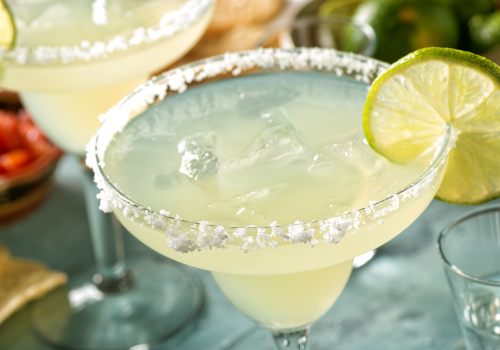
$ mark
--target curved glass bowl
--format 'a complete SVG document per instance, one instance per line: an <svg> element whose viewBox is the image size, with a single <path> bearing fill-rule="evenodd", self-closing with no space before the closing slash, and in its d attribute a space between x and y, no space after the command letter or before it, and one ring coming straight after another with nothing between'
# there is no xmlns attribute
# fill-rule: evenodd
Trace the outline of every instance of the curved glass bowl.
<svg viewBox="0 0 500 350"><path fill-rule="evenodd" d="M1 87L16 91L43 92L66 92L100 88L142 78L146 78L150 74L182 57L200 38L207 26L213 14L215 0L184 0L121 2L117 0L100 1L86 0L75 2L28 4L8 0L7 4L10 9L16 29L16 34L12 48L0 50L0 61L3 67L0 83Z"/></svg>
<svg viewBox="0 0 500 350"><path fill-rule="evenodd" d="M335 217L313 222L271 227L214 227L205 222L197 223L170 216L164 211L158 213L148 209L148 203L136 203L111 183L101 162L107 146L115 134L150 105L166 98L167 90L183 92L187 87L245 73L254 74L295 70L306 71L317 71L344 76L370 83L387 68L387 64L362 56L344 53L329 49L265 49L229 54L197 62L166 73L150 81L137 89L106 114L97 135L88 146L87 164L95 169L97 183L100 188L101 210L113 211L124 226L141 241L160 253L180 262L203 269L224 273L253 275L295 273L323 268L349 260L382 245L408 227L426 208L434 196L442 180L449 150L450 126L446 127L435 157L429 167L402 190L366 204L364 208ZM274 248L264 243L274 240L278 245ZM196 244L197 237L203 237L203 244Z"/></svg>
<svg viewBox="0 0 500 350"><path fill-rule="evenodd" d="M257 43L256 48L263 47L279 47L289 49L299 47L314 47L329 48L371 57L375 51L377 44L377 38L373 29L369 24L356 22L346 17L338 16L318 17L314 16L310 16L287 22L282 22L275 25L269 29Z"/></svg>
<svg viewBox="0 0 500 350"><path fill-rule="evenodd" d="M6 4L12 16L16 32L11 48L0 51L0 57L4 62L21 65L37 65L81 63L106 58L147 45L154 44L188 28L214 4L216 0L170 0L162 1L152 0L124 3L119 0L83 0L72 3L64 2L60 3L46 2L39 4L27 4L23 2L7 0Z"/></svg>

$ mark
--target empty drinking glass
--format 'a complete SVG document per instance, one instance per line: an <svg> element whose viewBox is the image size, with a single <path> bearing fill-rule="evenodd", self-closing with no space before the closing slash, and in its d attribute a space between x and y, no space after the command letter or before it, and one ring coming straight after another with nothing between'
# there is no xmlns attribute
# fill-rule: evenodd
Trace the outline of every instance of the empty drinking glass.
<svg viewBox="0 0 500 350"><path fill-rule="evenodd" d="M453 296L459 322L467 350L491 350L500 348L500 205L475 211L458 219L442 231L438 240L438 250L444 264L446 274Z"/></svg>

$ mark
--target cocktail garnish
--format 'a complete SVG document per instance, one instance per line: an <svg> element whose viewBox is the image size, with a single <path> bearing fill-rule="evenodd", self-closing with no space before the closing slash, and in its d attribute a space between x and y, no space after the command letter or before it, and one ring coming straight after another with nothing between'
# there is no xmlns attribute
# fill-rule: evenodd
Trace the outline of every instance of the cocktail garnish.
<svg viewBox="0 0 500 350"><path fill-rule="evenodd" d="M467 52L444 48L426 48L415 52L403 58L394 64L374 82L366 102L364 113L364 128L367 140L373 149L395 163L407 163L425 151L441 145L443 128L448 123L452 125L453 141L456 147L451 150L445 175L436 197L444 201L456 204L477 204L491 200L500 196L500 105L500 67L483 57Z"/></svg>

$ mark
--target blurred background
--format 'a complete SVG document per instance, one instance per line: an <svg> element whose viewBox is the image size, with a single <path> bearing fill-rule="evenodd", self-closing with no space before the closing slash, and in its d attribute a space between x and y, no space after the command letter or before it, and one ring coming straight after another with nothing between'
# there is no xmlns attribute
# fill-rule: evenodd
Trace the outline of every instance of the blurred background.
<svg viewBox="0 0 500 350"><path fill-rule="evenodd" d="M298 12L298 16L316 15L321 16L327 16L338 15L351 17L356 21L371 25L378 37L378 45L373 57L386 62L392 63L409 53L421 48L434 46L454 48L467 51L486 56L494 56L496 48L500 42L500 21L499 2L492 0L347 0L328 0L322 1L316 0L311 2Z"/></svg>
<svg viewBox="0 0 500 350"><path fill-rule="evenodd" d="M378 44L373 57L391 64L412 51L431 46L455 48L483 55L494 60L498 55L496 48L500 43L500 1L496 0L305 0L218 0L215 14L211 24L200 42L184 57L171 67L177 66L197 60L231 51L247 50L254 48L265 33L275 27L304 17L347 17L359 23L369 24L375 32ZM269 41L266 46L280 47L279 41Z"/></svg>

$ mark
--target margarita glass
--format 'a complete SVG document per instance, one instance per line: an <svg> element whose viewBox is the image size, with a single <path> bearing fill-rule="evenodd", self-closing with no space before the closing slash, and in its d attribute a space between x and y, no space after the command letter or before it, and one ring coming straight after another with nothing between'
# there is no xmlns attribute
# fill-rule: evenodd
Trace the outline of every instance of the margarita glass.
<svg viewBox="0 0 500 350"><path fill-rule="evenodd" d="M121 223L140 240L153 249L184 264L211 271L218 285L235 306L258 324L272 331L278 347L306 348L309 327L331 307L342 291L351 272L353 258L380 246L404 230L421 214L435 195L443 176L449 149L450 127L446 125L442 136L433 148L408 165L394 165L372 151L362 139L361 112L371 82L388 66L384 63L361 56L325 49L266 49L230 54L198 62L166 73L141 86L105 115L99 131L88 147L87 164L94 168L103 211L113 211Z"/></svg>
<svg viewBox="0 0 500 350"><path fill-rule="evenodd" d="M12 47L0 49L1 68L0 87L20 93L22 101L32 114L35 121L53 141L65 151L78 156L84 155L86 145L99 126L98 117L139 84L147 80L151 73L173 62L189 50L201 37L213 14L215 0L158 0L136 1L101 0L45 0L33 2L5 0L17 32ZM159 342L177 333L180 328L190 322L200 309L202 301L202 292L198 281L176 268L159 262L141 260L130 265L137 273L134 279L124 260L121 227L111 215L104 215L98 209L97 192L91 171L84 174L86 200L97 271L93 268L70 276L69 289L52 293L35 304L33 323L36 331L50 342L62 347L80 349L126 349L139 345ZM159 302L151 302L151 295L168 293L169 297Z"/></svg>

